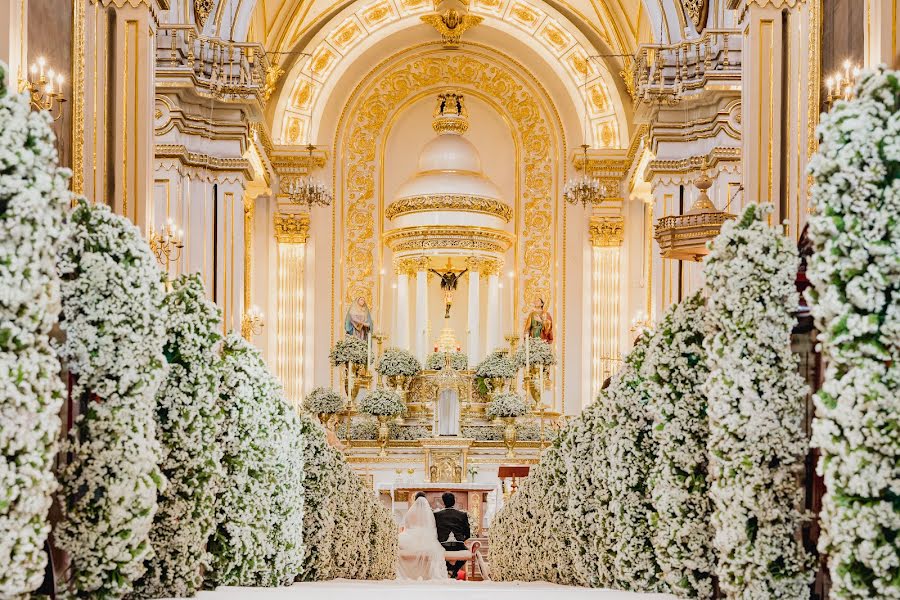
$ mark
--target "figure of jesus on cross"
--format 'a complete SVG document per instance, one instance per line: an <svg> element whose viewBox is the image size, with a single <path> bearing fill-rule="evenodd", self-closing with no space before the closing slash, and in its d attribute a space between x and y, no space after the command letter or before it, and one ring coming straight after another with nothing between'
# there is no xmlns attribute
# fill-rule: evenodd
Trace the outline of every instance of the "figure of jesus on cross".
<svg viewBox="0 0 900 600"><path fill-rule="evenodd" d="M460 272L456 272L449 268L448 263L448 269L445 273L441 273L434 269L429 269L429 271L437 275L441 278L441 288L444 292L445 296L445 319L449 319L451 304L452 306L452 296L457 287L459 279L469 270L467 268Z"/></svg>

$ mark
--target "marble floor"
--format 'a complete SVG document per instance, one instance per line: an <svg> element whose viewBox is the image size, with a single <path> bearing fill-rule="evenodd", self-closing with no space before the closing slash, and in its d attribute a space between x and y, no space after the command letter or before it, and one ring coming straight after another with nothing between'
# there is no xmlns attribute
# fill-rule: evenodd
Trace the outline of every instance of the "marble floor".
<svg viewBox="0 0 900 600"><path fill-rule="evenodd" d="M397 600L601 600L674 600L674 596L655 594L646 594L607 590L578 588L542 583L458 582L439 583L382 581L374 582L339 580L327 582L303 583L281 588L253 588L225 587L209 592L202 592L197 596L201 600L287 600L291 599L314 600L370 600L374 599Z"/></svg>

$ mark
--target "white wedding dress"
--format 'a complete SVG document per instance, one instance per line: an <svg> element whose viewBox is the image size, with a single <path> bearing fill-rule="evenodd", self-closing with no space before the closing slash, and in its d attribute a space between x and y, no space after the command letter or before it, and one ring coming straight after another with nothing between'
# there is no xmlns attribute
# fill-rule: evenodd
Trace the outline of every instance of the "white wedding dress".
<svg viewBox="0 0 900 600"><path fill-rule="evenodd" d="M406 514L400 530L397 566L397 579L418 581L423 580L448 580L443 548L438 540L434 515L432 510L425 498L418 498Z"/></svg>

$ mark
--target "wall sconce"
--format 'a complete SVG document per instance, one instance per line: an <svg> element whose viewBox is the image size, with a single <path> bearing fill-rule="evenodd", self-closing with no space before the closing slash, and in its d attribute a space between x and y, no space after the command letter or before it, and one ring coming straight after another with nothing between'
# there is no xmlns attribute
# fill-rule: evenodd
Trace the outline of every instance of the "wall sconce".
<svg viewBox="0 0 900 600"><path fill-rule="evenodd" d="M59 120L62 115L62 104L67 101L62 94L63 76L52 69L46 68L46 60L42 56L30 68L27 80L20 82L21 90L30 92L31 100L31 106L36 110L49 112L54 120Z"/></svg>
<svg viewBox="0 0 900 600"><path fill-rule="evenodd" d="M181 229L174 227L172 220L168 219L165 226L162 231L157 231L151 226L149 238L149 244L158 261L164 268L168 269L169 263L176 261L180 258L182 250L184 246L183 239L184 234Z"/></svg>
<svg viewBox="0 0 900 600"><path fill-rule="evenodd" d="M248 342L252 336L260 334L265 324L263 314L257 306L251 306L249 310L242 315L241 322L241 334Z"/></svg>
<svg viewBox="0 0 900 600"><path fill-rule="evenodd" d="M850 60L846 60L843 65L843 72L838 71L831 76L827 78L825 83L827 92L825 102L826 106L829 111L838 100L851 100L855 95L855 89L859 81L860 69L859 65L853 65Z"/></svg>
<svg viewBox="0 0 900 600"><path fill-rule="evenodd" d="M631 322L629 330L632 334L640 333L646 330L652 329L652 324L648 316L645 312L641 311L634 318Z"/></svg>

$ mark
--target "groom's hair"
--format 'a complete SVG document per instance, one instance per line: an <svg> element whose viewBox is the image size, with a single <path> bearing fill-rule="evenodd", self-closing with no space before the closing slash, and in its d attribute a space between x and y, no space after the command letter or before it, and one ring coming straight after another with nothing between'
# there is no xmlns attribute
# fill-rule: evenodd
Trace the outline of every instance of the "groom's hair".
<svg viewBox="0 0 900 600"><path fill-rule="evenodd" d="M449 492L442 493L442 500L445 507L448 508L453 507L455 503L455 498L454 494Z"/></svg>
<svg viewBox="0 0 900 600"><path fill-rule="evenodd" d="M427 498L425 493L420 491L415 494L414 500L418 500L419 498L423 498L427 499Z"/></svg>

